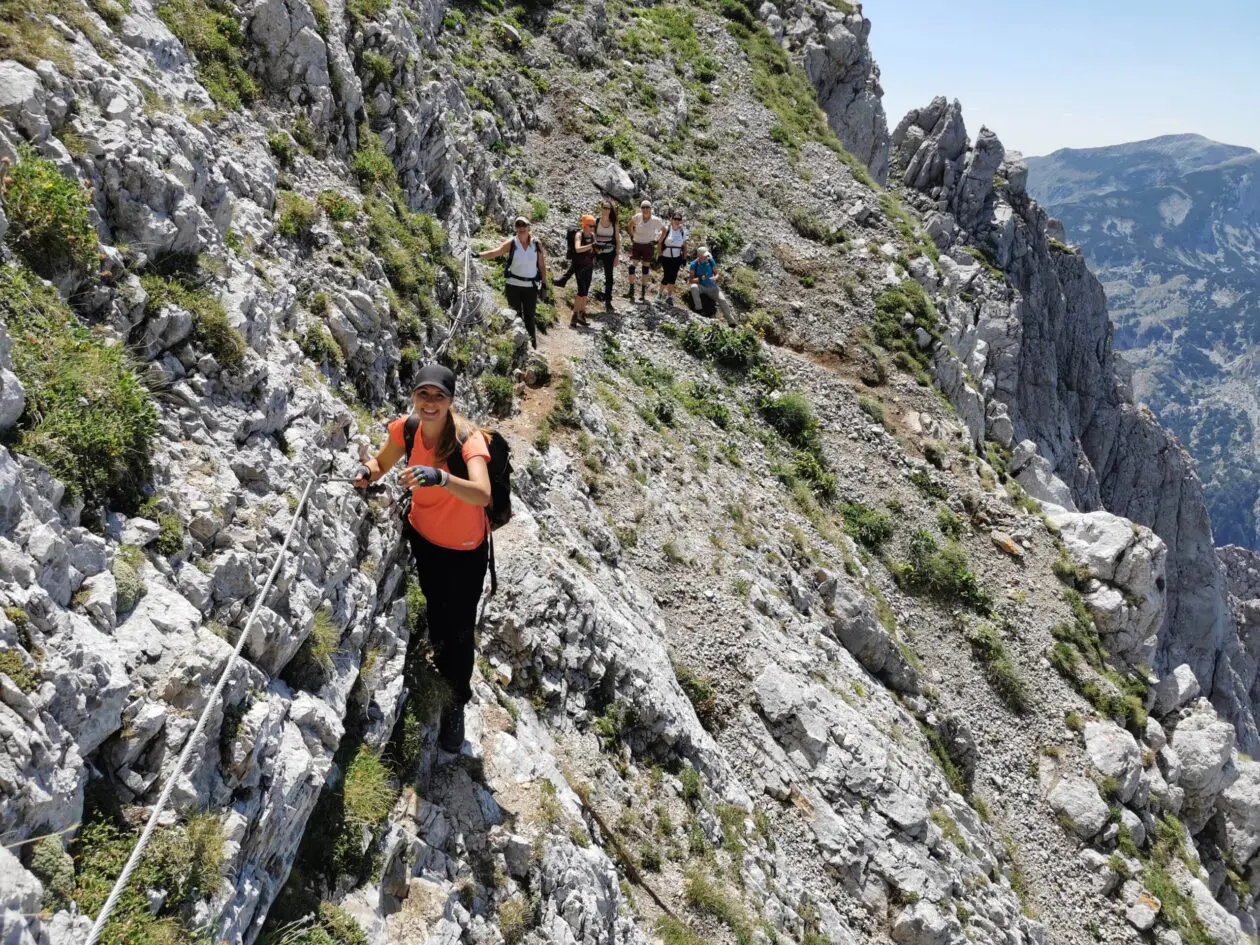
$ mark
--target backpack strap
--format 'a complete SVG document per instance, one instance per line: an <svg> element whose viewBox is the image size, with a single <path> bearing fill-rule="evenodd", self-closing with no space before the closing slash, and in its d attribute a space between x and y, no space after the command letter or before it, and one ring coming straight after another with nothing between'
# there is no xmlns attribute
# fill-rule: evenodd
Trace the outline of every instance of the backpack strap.
<svg viewBox="0 0 1260 945"><path fill-rule="evenodd" d="M408 415L403 431L405 451L404 462L409 464L414 445L415 437L421 422L420 418L415 412Z"/></svg>
<svg viewBox="0 0 1260 945"><path fill-rule="evenodd" d="M465 441L456 439L460 447L446 459L448 470L451 474L463 479L468 479L468 471L466 463L462 455L462 448ZM493 532L487 515L488 566L491 580L491 597L497 590L497 571L495 563L493 540ZM483 431L483 437L487 435ZM489 442L487 438L487 446Z"/></svg>

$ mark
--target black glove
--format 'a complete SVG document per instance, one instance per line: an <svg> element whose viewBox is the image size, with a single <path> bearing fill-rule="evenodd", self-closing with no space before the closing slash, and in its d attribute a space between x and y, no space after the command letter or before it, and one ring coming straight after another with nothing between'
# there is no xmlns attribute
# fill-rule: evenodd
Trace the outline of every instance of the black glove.
<svg viewBox="0 0 1260 945"><path fill-rule="evenodd" d="M403 474L403 484L407 485L409 479L411 483L410 488L426 487L443 485L448 475L443 471L430 466L417 465L409 467Z"/></svg>
<svg viewBox="0 0 1260 945"><path fill-rule="evenodd" d="M360 465L356 471L354 486L357 488L366 488L371 482L371 470L365 465Z"/></svg>

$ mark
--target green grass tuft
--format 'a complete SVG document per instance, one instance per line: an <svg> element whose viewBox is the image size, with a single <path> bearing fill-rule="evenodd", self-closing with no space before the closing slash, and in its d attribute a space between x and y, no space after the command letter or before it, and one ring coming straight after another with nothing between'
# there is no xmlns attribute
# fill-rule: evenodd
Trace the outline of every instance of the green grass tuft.
<svg viewBox="0 0 1260 945"><path fill-rule="evenodd" d="M41 460L93 511L107 504L131 513L139 505L142 488L150 479L149 444L157 429L157 415L149 395L137 378L121 345L108 345L81 325L59 296L20 266L0 266L0 321L6 322L11 339L14 368L26 391L26 408L17 425L16 450Z"/></svg>
<svg viewBox="0 0 1260 945"><path fill-rule="evenodd" d="M840 510L845 523L845 530L856 541L874 553L879 553L884 543L892 537L895 531L895 523L889 515L859 503L845 504Z"/></svg>
<svg viewBox="0 0 1260 945"><path fill-rule="evenodd" d="M85 185L64 176L52 162L39 157L28 145L19 147L19 162L9 169L3 187L3 208L10 224L4 239L32 270L44 278L53 279L70 271L92 276L98 269L98 238L89 216L90 201Z"/></svg>
<svg viewBox="0 0 1260 945"><path fill-rule="evenodd" d="M192 317L192 340L210 353L222 368L235 371L244 366L246 347L243 337L230 323L226 311L218 300L203 288L181 278L168 278L153 274L141 276L141 283L148 295L146 311L153 315L165 305L173 305L188 311Z"/></svg>
<svg viewBox="0 0 1260 945"><path fill-rule="evenodd" d="M913 593L931 596L952 604L962 604L982 614L988 614L992 608L992 598L983 588L971 567L965 550L958 543L950 541L942 549L928 531L919 528L909 539L909 560L894 565L893 573L900 586Z"/></svg>
<svg viewBox="0 0 1260 945"><path fill-rule="evenodd" d="M1031 702L1028 686L1013 660L997 629L987 622L983 622L965 632L974 656L981 665L982 671L992 687L1005 704L1016 713L1023 714L1029 710Z"/></svg>

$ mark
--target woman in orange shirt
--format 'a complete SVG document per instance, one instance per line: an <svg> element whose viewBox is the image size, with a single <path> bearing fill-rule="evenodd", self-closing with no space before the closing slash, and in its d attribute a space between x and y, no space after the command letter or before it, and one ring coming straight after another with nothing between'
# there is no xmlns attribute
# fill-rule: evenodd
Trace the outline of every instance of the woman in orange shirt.
<svg viewBox="0 0 1260 945"><path fill-rule="evenodd" d="M450 370L436 363L420 369L412 396L414 414L419 420L406 468L399 477L403 486L411 490L411 506L406 529L416 563L419 582L427 601L427 617L436 670L451 686L454 701L442 714L438 743L446 751L459 753L464 740L464 707L471 697L470 683L474 662L474 623L487 567L487 541L489 526L485 510L492 498L487 462L490 454L484 435L452 408L456 378ZM404 457L407 415L388 424L388 440L377 455L366 463L356 484L361 489L382 476ZM451 473L451 459L465 476Z"/></svg>

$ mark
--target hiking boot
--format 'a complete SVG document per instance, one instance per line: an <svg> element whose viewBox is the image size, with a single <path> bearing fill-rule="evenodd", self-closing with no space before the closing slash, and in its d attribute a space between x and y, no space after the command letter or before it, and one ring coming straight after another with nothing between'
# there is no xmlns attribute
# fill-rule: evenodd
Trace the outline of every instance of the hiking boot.
<svg viewBox="0 0 1260 945"><path fill-rule="evenodd" d="M675 304L673 296L666 296L665 303L670 309L674 308Z"/></svg>
<svg viewBox="0 0 1260 945"><path fill-rule="evenodd" d="M604 312L608 314L612 314L614 312L614 308L611 299L604 301Z"/></svg>
<svg viewBox="0 0 1260 945"><path fill-rule="evenodd" d="M632 301L634 300L634 285L635 284L631 283L628 290L627 298Z"/></svg>
<svg viewBox="0 0 1260 945"><path fill-rule="evenodd" d="M646 285L641 288L640 298L640 302L646 302Z"/></svg>
<svg viewBox="0 0 1260 945"><path fill-rule="evenodd" d="M440 748L451 753L459 753L464 743L465 737L464 708L461 704L445 708L441 715L438 743Z"/></svg>

